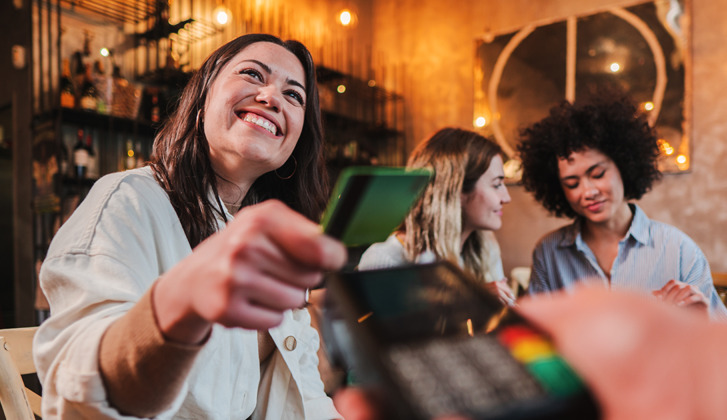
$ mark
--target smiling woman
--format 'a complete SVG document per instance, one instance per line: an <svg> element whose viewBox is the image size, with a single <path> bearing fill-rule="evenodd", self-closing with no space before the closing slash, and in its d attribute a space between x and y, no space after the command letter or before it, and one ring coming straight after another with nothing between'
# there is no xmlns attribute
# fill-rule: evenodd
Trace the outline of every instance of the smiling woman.
<svg viewBox="0 0 727 420"><path fill-rule="evenodd" d="M318 333L310 326L310 315L304 307L306 290L320 284L323 271L341 268L347 251L340 243L323 235L316 222L328 198L315 70L310 54L301 43L253 33L236 39L214 51L184 89L177 110L156 136L151 166L102 177L54 238L40 273L41 286L49 299L52 315L36 333L35 359L43 386L43 416L55 418L120 418L137 417L226 419L233 418L297 418L326 419L341 418L324 392L317 366ZM288 177L276 173L287 162L294 168Z"/></svg>
<svg viewBox="0 0 727 420"><path fill-rule="evenodd" d="M219 193L224 203L234 203L238 207L252 184L258 177L282 166L290 156L300 136L304 121L306 92L305 87L305 73L302 65L295 55L282 46L267 42L260 42L249 46L233 57L219 72L210 89L203 112L204 133L209 145L212 167L221 180Z"/></svg>
<svg viewBox="0 0 727 420"><path fill-rule="evenodd" d="M418 145L409 157L407 168L430 168L434 170L434 174L420 199L416 202L397 232L384 242L372 245L362 256L359 265L360 269L386 268L414 261L426 262L433 257L439 259L447 259L461 266L482 283L483 287L498 296L504 304L514 304L514 296L505 279L498 244L492 232L500 228L503 206L511 201L505 184L501 150L496 143L474 132L456 128L443 128Z"/></svg>
<svg viewBox="0 0 727 420"><path fill-rule="evenodd" d="M282 42L273 36L252 34L238 38L220 48L209 57L187 86L177 112L163 128L155 142L152 165L156 177L168 192L193 247L218 229L215 218L219 213L207 198L208 187L233 206L244 206L270 198L277 198L312 220L317 220L324 208L328 189L325 164L322 155L323 136L314 63L303 45L294 41ZM275 138L268 138L269 131L252 122L253 117L276 126ZM281 166L295 167L295 173L282 179L274 171ZM259 154L278 149L271 160ZM259 132L248 139L253 130L243 130L243 124L252 129L258 126ZM253 168L236 168L243 160ZM219 138L229 132L230 139Z"/></svg>

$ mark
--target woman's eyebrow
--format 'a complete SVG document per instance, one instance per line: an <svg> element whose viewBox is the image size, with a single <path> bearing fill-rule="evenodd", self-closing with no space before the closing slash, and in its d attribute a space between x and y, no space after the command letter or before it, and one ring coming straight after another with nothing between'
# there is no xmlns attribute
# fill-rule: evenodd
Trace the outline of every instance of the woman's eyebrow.
<svg viewBox="0 0 727 420"><path fill-rule="evenodd" d="M305 93L305 88L301 83L293 79L288 78L286 81L288 84L300 87Z"/></svg>
<svg viewBox="0 0 727 420"><path fill-rule="evenodd" d="M585 172L586 174L590 174L591 173L596 169L602 166L606 163L605 161L601 161L589 167ZM580 177L577 175L568 175L570 176L562 177L560 181L564 181L570 179L577 179Z"/></svg>
<svg viewBox="0 0 727 420"><path fill-rule="evenodd" d="M246 59L248 60L243 60L243 62L252 62L256 64L262 68L267 74L271 74L272 73L272 69L266 64L258 60L254 59ZM291 85L297 86L301 88L304 92L306 90L303 84L294 79L286 78L286 82Z"/></svg>
<svg viewBox="0 0 727 420"><path fill-rule="evenodd" d="M272 73L272 69L266 64L258 60L254 59L247 59L242 61L243 62L252 62L256 64L262 68L266 73L270 74Z"/></svg>
<svg viewBox="0 0 727 420"><path fill-rule="evenodd" d="M592 172L596 169L602 166L607 162L603 161L600 161L602 162L598 162L590 167L586 170L586 173L590 174Z"/></svg>

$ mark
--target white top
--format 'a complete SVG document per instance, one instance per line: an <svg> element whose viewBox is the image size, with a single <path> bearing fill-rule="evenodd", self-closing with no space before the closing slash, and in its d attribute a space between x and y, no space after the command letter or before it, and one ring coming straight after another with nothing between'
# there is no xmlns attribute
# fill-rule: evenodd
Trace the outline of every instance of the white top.
<svg viewBox="0 0 727 420"><path fill-rule="evenodd" d="M159 276L192 252L179 220L164 191L155 180L149 167L104 176L97 181L87 197L54 237L40 273L41 285L51 304L51 316L38 330L34 344L35 361L43 388L43 418L81 419L126 418L110 407L99 371L98 352L101 338L108 326L131 308ZM252 415L252 419L325 419L340 418L331 401L325 394L317 367L318 334L311 326L308 310L286 311L282 325L268 331L277 347L261 377L256 330L227 329L216 324L209 340L197 356L193 367L177 399L158 419L245 419ZM291 350L285 349L284 340L292 335L298 344Z"/></svg>
<svg viewBox="0 0 727 420"><path fill-rule="evenodd" d="M366 270L390 268L412 263L408 259L403 245L398 239L394 233L387 238L385 242L376 243L370 246L362 255L358 265L358 270ZM492 281L502 280L505 277L501 259L497 258L495 264L488 270L491 275ZM422 253L417 258L417 263L422 263L433 262L432 256L428 253ZM498 245L492 236L492 246ZM461 256L459 260L459 266L464 265ZM499 255L499 246L497 252Z"/></svg>

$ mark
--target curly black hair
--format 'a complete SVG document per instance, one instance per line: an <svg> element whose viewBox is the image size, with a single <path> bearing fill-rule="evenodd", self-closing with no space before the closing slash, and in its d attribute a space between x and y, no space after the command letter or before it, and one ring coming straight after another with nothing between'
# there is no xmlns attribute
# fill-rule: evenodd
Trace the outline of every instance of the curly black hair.
<svg viewBox="0 0 727 420"><path fill-rule="evenodd" d="M536 200L555 216L573 218L577 216L566 199L559 177L558 160L566 158L573 152L594 149L608 156L616 165L623 181L625 199L640 199L661 176L657 161L659 154L658 140L654 129L649 125L645 116L638 113L632 101L624 96L592 100L584 104L572 104L566 101L552 108L546 118L521 131L518 151L522 160L523 173L522 181L527 191L533 192Z"/></svg>

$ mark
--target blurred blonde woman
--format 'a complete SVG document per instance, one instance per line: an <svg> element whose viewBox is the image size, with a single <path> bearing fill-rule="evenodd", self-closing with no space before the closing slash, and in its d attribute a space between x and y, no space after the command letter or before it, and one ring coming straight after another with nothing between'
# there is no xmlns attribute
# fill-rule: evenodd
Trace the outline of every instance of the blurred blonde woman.
<svg viewBox="0 0 727 420"><path fill-rule="evenodd" d="M492 231L501 228L502 207L511 200L504 182L502 151L496 143L472 131L454 128L444 128L417 146L408 160L407 168L432 168L435 174L419 200L407 216L402 226L384 242L374 244L364 252L358 266L360 270L392 267L414 262L429 262L435 259L447 259L457 263L481 282L504 303L510 305L514 303L514 296L504 276L499 247Z"/></svg>

